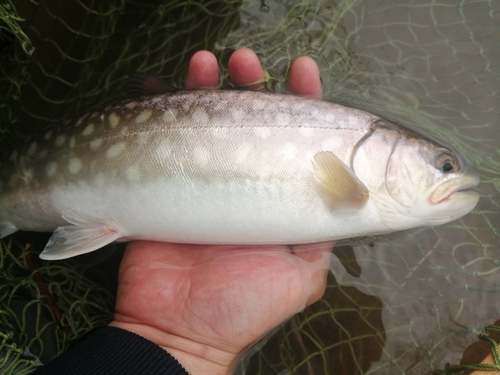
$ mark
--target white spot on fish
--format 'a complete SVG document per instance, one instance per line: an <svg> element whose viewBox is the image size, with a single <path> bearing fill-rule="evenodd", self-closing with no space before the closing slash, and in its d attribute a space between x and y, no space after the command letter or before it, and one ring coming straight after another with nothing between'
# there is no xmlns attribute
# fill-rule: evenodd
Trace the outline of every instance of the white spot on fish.
<svg viewBox="0 0 500 375"><path fill-rule="evenodd" d="M226 138L228 135L228 129L225 127L215 127L213 128L212 129L212 133L215 138L222 139Z"/></svg>
<svg viewBox="0 0 500 375"><path fill-rule="evenodd" d="M92 150L96 150L102 145L103 141L102 139L96 139L92 141L91 141L89 145L91 149Z"/></svg>
<svg viewBox="0 0 500 375"><path fill-rule="evenodd" d="M341 137L331 137L333 138L329 138L322 142L321 146L321 150L326 150L331 151L335 153L336 150L343 147L343 142Z"/></svg>
<svg viewBox="0 0 500 375"><path fill-rule="evenodd" d="M236 156L236 162L240 164L246 161L247 158L252 149L252 147L250 143L244 143L240 145L239 145L236 151L235 158Z"/></svg>
<svg viewBox="0 0 500 375"><path fill-rule="evenodd" d="M150 138L149 135L149 133L145 132L143 132L138 135L138 139L137 140L139 145L143 146L143 145L147 144Z"/></svg>
<svg viewBox="0 0 500 375"><path fill-rule="evenodd" d="M186 101L182 105L182 110L185 112L189 112L191 108L192 104Z"/></svg>
<svg viewBox="0 0 500 375"><path fill-rule="evenodd" d="M96 174L94 178L94 182L97 186L102 187L104 185L105 181L105 175L102 173L100 172Z"/></svg>
<svg viewBox="0 0 500 375"><path fill-rule="evenodd" d="M294 159L297 155L298 151L297 147L292 143L286 143L282 149L281 148L280 155L286 160L290 160Z"/></svg>
<svg viewBox="0 0 500 375"><path fill-rule="evenodd" d="M55 141L55 145L58 147L61 147L64 143L66 138L67 137L63 135L59 135L56 139Z"/></svg>
<svg viewBox="0 0 500 375"><path fill-rule="evenodd" d="M129 103L128 103L124 106L129 109L134 109L137 105L139 103L135 102L131 102Z"/></svg>
<svg viewBox="0 0 500 375"><path fill-rule="evenodd" d="M251 103L253 110L261 110L265 108L265 102L264 102L261 100L256 100Z"/></svg>
<svg viewBox="0 0 500 375"><path fill-rule="evenodd" d="M299 130L299 134L306 137L311 137L314 133L314 129L310 127L300 127Z"/></svg>
<svg viewBox="0 0 500 375"><path fill-rule="evenodd" d="M33 168L28 168L30 169L26 169L21 175L21 179L27 183L31 181L33 177L34 172Z"/></svg>
<svg viewBox="0 0 500 375"><path fill-rule="evenodd" d="M97 112L95 112L91 114L90 117L92 119L98 117L99 113Z"/></svg>
<svg viewBox="0 0 500 375"><path fill-rule="evenodd" d="M275 117L275 119L278 124L282 126L284 125L288 125L290 121L290 115L289 115L285 113L277 113Z"/></svg>
<svg viewBox="0 0 500 375"><path fill-rule="evenodd" d="M120 118L116 112L112 112L109 116L109 122L111 127L114 128L119 124L120 120Z"/></svg>
<svg viewBox="0 0 500 375"><path fill-rule="evenodd" d="M82 168L82 164L80 159L75 157L76 158L71 158L69 161L68 168L70 173L74 174L78 173L81 169Z"/></svg>
<svg viewBox="0 0 500 375"><path fill-rule="evenodd" d="M131 166L127 168L125 172L126 176L129 181L139 181L140 177L140 172L138 167L136 166Z"/></svg>
<svg viewBox="0 0 500 375"><path fill-rule="evenodd" d="M44 138L45 140L49 140L52 137L53 133L52 131L49 131L45 133Z"/></svg>
<svg viewBox="0 0 500 375"><path fill-rule="evenodd" d="M57 164L54 162L52 162L47 165L46 170L47 176L53 176L57 170Z"/></svg>
<svg viewBox="0 0 500 375"><path fill-rule="evenodd" d="M138 115L135 119L135 123L140 124L138 123L142 123L146 121L151 117L152 113L152 111L148 109L145 109L143 112Z"/></svg>
<svg viewBox="0 0 500 375"><path fill-rule="evenodd" d="M314 167L316 163L315 160L316 151L309 151L305 153L304 162L308 161L306 165L309 167Z"/></svg>
<svg viewBox="0 0 500 375"><path fill-rule="evenodd" d="M128 130L128 126L125 126L121 129L120 134L124 135L122 134L127 134Z"/></svg>
<svg viewBox="0 0 500 375"><path fill-rule="evenodd" d="M202 147L196 147L193 152L195 158L197 162L203 165L205 165L209 162L210 158L210 153L206 148Z"/></svg>
<svg viewBox="0 0 500 375"><path fill-rule="evenodd" d="M222 101L223 102L219 102L212 108L216 111L226 110L227 109L227 105L226 102Z"/></svg>
<svg viewBox="0 0 500 375"><path fill-rule="evenodd" d="M323 115L323 121L328 122L326 123L334 122L336 118L340 118L347 119L348 124L352 119L356 118L355 117L348 114L343 115L340 113L337 115L336 115L330 111L326 111ZM357 122L357 119L353 121Z"/></svg>
<svg viewBox="0 0 500 375"><path fill-rule="evenodd" d="M92 124L90 124L86 127L85 128L82 133L84 136L88 136L92 134L94 130L94 125Z"/></svg>
<svg viewBox="0 0 500 375"><path fill-rule="evenodd" d="M234 108L230 110L230 113L234 121L239 122L245 117L245 113L243 110L236 108Z"/></svg>
<svg viewBox="0 0 500 375"><path fill-rule="evenodd" d="M266 178L270 176L272 172L273 169L272 166L268 164L264 164L260 169L259 167L259 174L261 178Z"/></svg>
<svg viewBox="0 0 500 375"><path fill-rule="evenodd" d="M36 152L37 146L36 142L32 142L30 146L27 152L28 152L28 154L32 155Z"/></svg>
<svg viewBox="0 0 500 375"><path fill-rule="evenodd" d="M117 143L116 143L109 148L106 153L107 158L113 158L119 155L120 154L125 150L126 146L126 142L119 142Z"/></svg>
<svg viewBox="0 0 500 375"><path fill-rule="evenodd" d="M192 116L193 121L201 123L207 123L209 119L209 117L205 110L204 110L200 108L197 108L193 111Z"/></svg>
<svg viewBox="0 0 500 375"><path fill-rule="evenodd" d="M322 120L321 116L320 116L322 112L319 111L315 108L311 108L310 111L310 117L313 119L318 120Z"/></svg>
<svg viewBox="0 0 500 375"><path fill-rule="evenodd" d="M42 159L46 157L48 153L48 150L47 149L43 149L39 151L38 157Z"/></svg>
<svg viewBox="0 0 500 375"><path fill-rule="evenodd" d="M75 145L76 141L74 136L71 136L69 140L69 144L70 148L73 148Z"/></svg>
<svg viewBox="0 0 500 375"><path fill-rule="evenodd" d="M167 122L171 122L175 121L178 113L179 112L175 109L168 109L162 116L163 121Z"/></svg>
<svg viewBox="0 0 500 375"><path fill-rule="evenodd" d="M255 127L254 130L255 135L259 137L260 138L264 139L269 137L271 133L271 131L269 128L265 127Z"/></svg>
<svg viewBox="0 0 500 375"><path fill-rule="evenodd" d="M151 107L154 107L158 105L161 105L163 101L163 99L161 98L155 97L151 97L153 98L150 98L151 103L153 106Z"/></svg>

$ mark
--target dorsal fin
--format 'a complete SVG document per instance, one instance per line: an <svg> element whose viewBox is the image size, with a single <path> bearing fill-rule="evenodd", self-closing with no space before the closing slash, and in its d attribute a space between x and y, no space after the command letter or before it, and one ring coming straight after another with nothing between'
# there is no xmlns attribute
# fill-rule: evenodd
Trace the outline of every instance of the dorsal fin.
<svg viewBox="0 0 500 375"><path fill-rule="evenodd" d="M150 75L146 73L137 72L130 75L127 88L127 97L135 97L151 95L157 95L169 92L174 92L179 90L169 83L159 78Z"/></svg>

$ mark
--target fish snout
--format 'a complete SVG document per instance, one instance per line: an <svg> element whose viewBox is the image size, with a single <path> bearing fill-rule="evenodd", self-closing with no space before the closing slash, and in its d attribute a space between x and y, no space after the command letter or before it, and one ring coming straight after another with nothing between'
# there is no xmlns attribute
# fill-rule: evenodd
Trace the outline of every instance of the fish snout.
<svg viewBox="0 0 500 375"><path fill-rule="evenodd" d="M439 185L430 196L428 200L431 205L439 205L449 201L458 203L458 201L465 202L474 203L473 207L475 206L479 198L479 193L472 190L467 190L478 185L480 181L479 175L475 172L469 172L469 173L449 180Z"/></svg>

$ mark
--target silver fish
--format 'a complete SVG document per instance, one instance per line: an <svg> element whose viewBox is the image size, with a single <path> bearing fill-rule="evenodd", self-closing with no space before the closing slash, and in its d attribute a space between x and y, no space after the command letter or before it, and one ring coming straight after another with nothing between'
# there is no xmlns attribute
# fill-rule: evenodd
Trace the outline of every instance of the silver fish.
<svg viewBox="0 0 500 375"><path fill-rule="evenodd" d="M247 91L198 90L169 93L125 101L84 115L71 126L60 126L49 129L20 149L9 151L0 166L0 238L19 230L38 231L55 231L42 254L42 259L62 259L93 251L117 240L145 239L180 243L260 245L265 244L300 244L386 233L417 227L447 223L466 214L474 208L479 198L477 192L465 190L478 184L479 177L460 157L448 148L370 113L329 102L286 95Z"/></svg>

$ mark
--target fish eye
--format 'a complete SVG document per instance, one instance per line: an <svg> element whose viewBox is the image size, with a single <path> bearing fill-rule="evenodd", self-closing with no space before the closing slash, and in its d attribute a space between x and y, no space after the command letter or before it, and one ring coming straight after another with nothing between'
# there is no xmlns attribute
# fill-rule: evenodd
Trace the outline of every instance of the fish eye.
<svg viewBox="0 0 500 375"><path fill-rule="evenodd" d="M448 172L452 172L454 168L452 163L448 162L444 163L442 167L442 171L448 173Z"/></svg>
<svg viewBox="0 0 500 375"><path fill-rule="evenodd" d="M436 167L440 170L445 173L449 173L458 171L459 167L458 160L457 162L456 158L451 155L447 153L444 153L439 156L438 157L436 163Z"/></svg>

